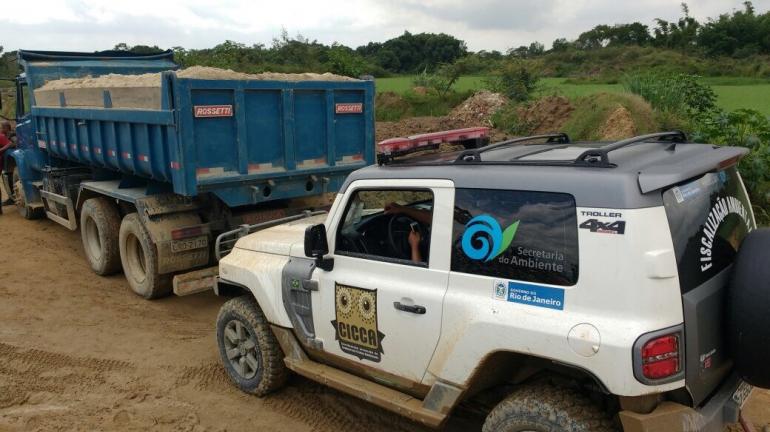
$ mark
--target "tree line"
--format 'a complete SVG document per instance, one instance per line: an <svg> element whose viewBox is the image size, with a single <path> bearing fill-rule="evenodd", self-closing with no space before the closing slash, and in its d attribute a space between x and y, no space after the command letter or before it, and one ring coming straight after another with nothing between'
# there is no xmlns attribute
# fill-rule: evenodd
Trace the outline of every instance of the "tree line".
<svg viewBox="0 0 770 432"><path fill-rule="evenodd" d="M377 76L386 76L390 74L413 74L436 69L463 59L468 73L483 72L490 66L509 59L535 59L552 54L558 55L567 52L590 52L608 48L636 46L673 50L693 56L708 58L722 57L745 58L758 55L770 55L770 12L758 13L750 1L745 1L742 8L700 22L691 15L687 3L681 4L682 16L673 22L660 18L654 20L654 27L638 22L612 25L599 25L582 33L574 40L560 38L553 41L550 48L537 41L502 52L495 50L470 52L465 42L447 34L420 33L416 34L408 32L384 42L372 42L354 49L340 44L325 45L299 35L291 38L286 30L268 46L257 44L249 46L229 41L209 49L193 50L174 48L177 60L184 66L198 64L256 72L266 70L289 71L328 71L353 76L366 73Z"/></svg>
<svg viewBox="0 0 770 432"><path fill-rule="evenodd" d="M582 33L574 40L560 38L553 41L550 48L537 41L501 52L497 50L470 52L464 41L444 33L411 33L406 31L401 35L383 42L373 42L354 48L336 43L327 45L300 35L292 36L285 30L268 45L260 43L249 45L228 40L211 48L200 49L172 48L177 62L184 67L202 65L254 73L266 71L287 72L330 72L351 76L367 74L378 76L432 72L443 65L452 64L462 60L462 70L467 73L484 73L506 61L518 59L537 59L555 55L561 61L579 61L592 53L608 48L629 47L633 46L678 51L687 55L704 58L727 57L743 59L759 55L770 55L770 12L758 13L750 1L745 1L740 9L700 22L691 16L687 4L682 3L682 16L674 22L657 18L652 27L639 22L611 25L599 25ZM5 76L18 69L14 62L15 52L3 53L0 47L0 72ZM140 53L162 52L160 47L143 45L133 46L122 43L112 49ZM560 70L570 71L574 69L561 65Z"/></svg>
<svg viewBox="0 0 770 432"><path fill-rule="evenodd" d="M655 25L652 29L648 26L638 22L628 24L606 25L599 25L588 31L584 32L575 40L570 42L563 38L555 40L552 47L553 51L563 51L571 48L589 50L613 46L625 46L629 45L648 46L689 51L709 56L728 56L740 58L758 54L770 54L770 11L759 15L750 1L745 1L743 5L743 9L719 15L704 22L699 22L690 15L688 5L683 2L681 6L683 15L676 21L671 22L660 18L655 19ZM529 47L520 47L512 51L527 55L534 54L542 54L542 47L529 45Z"/></svg>

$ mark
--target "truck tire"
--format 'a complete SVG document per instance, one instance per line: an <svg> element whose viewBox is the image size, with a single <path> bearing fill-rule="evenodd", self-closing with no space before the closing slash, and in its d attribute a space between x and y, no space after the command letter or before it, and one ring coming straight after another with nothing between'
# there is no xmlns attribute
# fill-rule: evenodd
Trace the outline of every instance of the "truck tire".
<svg viewBox="0 0 770 432"><path fill-rule="evenodd" d="M99 275L109 275L118 272L121 268L119 248L119 233L121 221L117 207L105 197L87 199L81 208L80 220L81 236L86 258L94 272Z"/></svg>
<svg viewBox="0 0 770 432"><path fill-rule="evenodd" d="M238 388L244 392L262 397L281 388L285 385L289 372L283 361L284 354L263 313L251 295L245 295L228 300L221 308L217 320L217 341L222 362L229 377Z"/></svg>
<svg viewBox="0 0 770 432"><path fill-rule="evenodd" d="M43 208L33 208L28 205L18 170L19 169L15 167L12 175L13 191L13 198L19 214L26 219L31 220L40 218L43 214Z"/></svg>
<svg viewBox="0 0 770 432"><path fill-rule="evenodd" d="M488 415L482 428L483 432L521 432L526 431L549 432L606 432L619 430L604 412L587 398L576 391L559 387L546 383L535 385L528 385L520 388L497 405Z"/></svg>
<svg viewBox="0 0 770 432"><path fill-rule="evenodd" d="M731 342L731 349L736 369L743 380L757 387L770 388L770 313L770 258L767 251L770 250L770 229L758 229L749 233L740 246L732 271L732 276L727 297L728 338Z"/></svg>
<svg viewBox="0 0 770 432"><path fill-rule="evenodd" d="M123 218L119 232L119 246L120 258L126 278L131 288L136 294L148 299L154 299L166 296L171 293L171 275L162 275L158 273L158 262L156 246L151 239L147 230L142 224L138 214L130 213Z"/></svg>

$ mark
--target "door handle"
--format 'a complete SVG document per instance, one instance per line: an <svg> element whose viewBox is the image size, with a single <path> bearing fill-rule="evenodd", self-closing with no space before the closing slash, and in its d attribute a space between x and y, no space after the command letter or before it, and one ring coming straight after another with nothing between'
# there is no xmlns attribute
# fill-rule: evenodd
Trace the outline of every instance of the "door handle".
<svg viewBox="0 0 770 432"><path fill-rule="evenodd" d="M406 305L397 301L393 303L395 309L407 312L421 315L426 313L426 309L424 306L416 305Z"/></svg>

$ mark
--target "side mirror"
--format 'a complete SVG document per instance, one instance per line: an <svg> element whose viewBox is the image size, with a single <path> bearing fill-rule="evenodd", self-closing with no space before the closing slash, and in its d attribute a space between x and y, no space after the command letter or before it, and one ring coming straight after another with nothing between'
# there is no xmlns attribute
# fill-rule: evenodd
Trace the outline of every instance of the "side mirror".
<svg viewBox="0 0 770 432"><path fill-rule="evenodd" d="M330 272L333 268L333 258L324 258L325 255L329 253L326 229L324 224L316 224L306 228L304 242L304 250L306 257L315 258L317 267Z"/></svg>

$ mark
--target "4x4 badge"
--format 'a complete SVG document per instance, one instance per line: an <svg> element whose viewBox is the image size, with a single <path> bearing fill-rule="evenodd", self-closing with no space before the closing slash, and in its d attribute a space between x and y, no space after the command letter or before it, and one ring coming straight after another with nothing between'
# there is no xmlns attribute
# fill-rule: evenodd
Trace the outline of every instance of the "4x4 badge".
<svg viewBox="0 0 770 432"><path fill-rule="evenodd" d="M589 219L579 225L579 228L583 229L587 229L595 233L624 234L626 226L626 222L621 220L617 221L609 222L603 222L596 219Z"/></svg>

